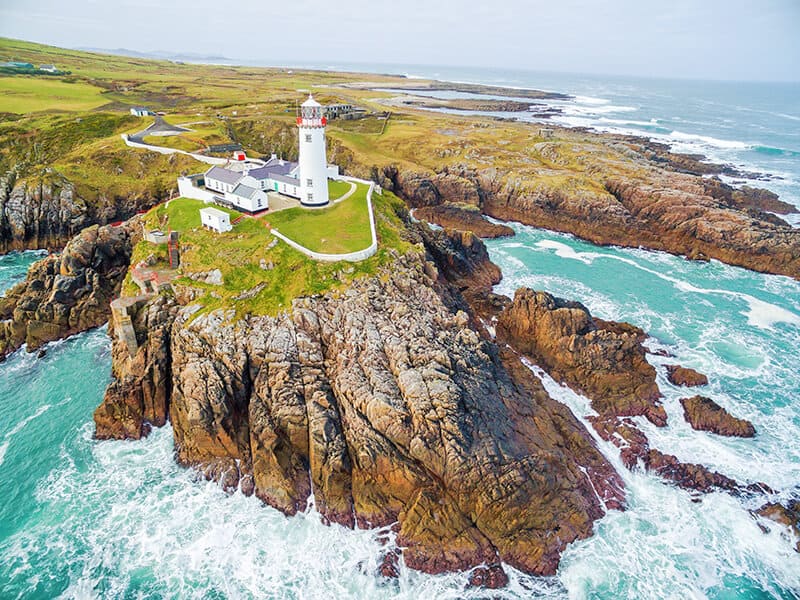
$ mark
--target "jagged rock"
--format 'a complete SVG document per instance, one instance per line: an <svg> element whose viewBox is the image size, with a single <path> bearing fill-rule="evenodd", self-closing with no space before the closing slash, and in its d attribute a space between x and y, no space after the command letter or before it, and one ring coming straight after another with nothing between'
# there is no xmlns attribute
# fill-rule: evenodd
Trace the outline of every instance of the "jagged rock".
<svg viewBox="0 0 800 600"><path fill-rule="evenodd" d="M693 369L676 365L666 365L668 380L675 385L686 387L694 387L708 384L708 379L704 374L700 373Z"/></svg>
<svg viewBox="0 0 800 600"><path fill-rule="evenodd" d="M629 324L607 322L593 318L582 304L553 297L549 294L523 288L516 291L513 303L500 313L497 324L497 337L529 357L557 380L567 383L587 395L592 401L592 407L602 416L632 416L643 415L658 426L666 425L666 414L659 400L661 396L655 381L655 369L647 362L645 350L641 343L645 333Z"/></svg>
<svg viewBox="0 0 800 600"><path fill-rule="evenodd" d="M460 230L469 231L482 238L496 238L514 236L514 230L507 225L491 222L482 215L479 210L469 210L451 205L441 205L443 206L423 207L415 210L415 217L447 228Z"/></svg>
<svg viewBox="0 0 800 600"><path fill-rule="evenodd" d="M113 329L115 325L113 321L110 326L113 340L112 349L112 369L113 381L107 388L102 404L95 410L94 417L96 426L95 435L98 439L138 439L149 434L151 426L161 427L166 423L168 409L167 405L171 387L170 332L178 306L173 300L163 296L157 296L149 302L132 306L129 311L134 329L137 333L138 350L134 356L130 356L128 348L123 340Z"/></svg>
<svg viewBox="0 0 800 600"><path fill-rule="evenodd" d="M51 255L31 265L25 280L10 289L0 301L0 355L4 356L24 345L32 353L46 343L101 325L108 319L110 300L118 294L128 267L134 239L140 227L132 224L118 227L106 226L93 226L86 229L70 241L60 255Z"/></svg>
<svg viewBox="0 0 800 600"><path fill-rule="evenodd" d="M142 195L110 196L102 194L88 202L76 192L74 183L54 171L38 177L22 177L13 170L0 175L0 254L14 250L37 249L59 250L84 228L94 224L102 225L131 218L139 211L150 207L159 202L161 196L169 193L168 189L157 191L155 196Z"/></svg>
<svg viewBox="0 0 800 600"><path fill-rule="evenodd" d="M636 176L618 174L603 180L604 189L588 185L584 176L559 163L558 144L549 144L557 154L545 158L562 168L563 177L581 185L566 192L564 185L548 185L548 181L538 181L534 172L527 181L524 174L492 167L479 170L465 165L443 169L437 173L416 172L394 166L383 167L381 182L403 197L413 207L439 206L446 203L474 205L490 217L574 234L597 244L652 248L694 258L715 258L726 263L758 271L800 278L800 240L795 229L783 221L752 206L760 191L742 192L718 181L705 179L694 173L674 172L666 169L684 167L670 164L677 156L660 151L653 161L642 148L648 143L632 138L625 145L638 148L634 155L641 164ZM595 155L590 172L592 177L605 166L605 158ZM705 173L714 166L695 161L691 164ZM630 171L617 162L609 165L610 169ZM778 208L765 200L764 209Z"/></svg>
<svg viewBox="0 0 800 600"><path fill-rule="evenodd" d="M680 487L705 493L720 490L736 495L770 493L769 487L762 483L744 485L725 475L712 471L703 465L681 462L674 455L666 454L656 449L651 448L646 435L629 418L609 417L597 417L588 418L600 436L620 448L620 455L627 468L634 469L640 465L646 469L674 483Z"/></svg>
<svg viewBox="0 0 800 600"><path fill-rule="evenodd" d="M381 562L379 569L379 573L383 576L389 578L399 578L399 571L398 566L399 556L398 551L394 550L386 553Z"/></svg>
<svg viewBox="0 0 800 600"><path fill-rule="evenodd" d="M485 567L479 567L475 569L470 573L469 582L472 587L482 587L488 589L499 589L504 587L508 584L509 580L508 576L500 565L495 564Z"/></svg>
<svg viewBox="0 0 800 600"><path fill-rule="evenodd" d="M449 264L463 267L480 254L471 234L431 232L427 258L414 253L402 256L375 277L356 279L345 292L294 300L291 312L271 317L246 317L238 322L219 312L195 316L192 307L178 308L169 330L170 374L168 410L175 435L176 459L232 486L236 468L241 487L252 476L252 491L262 500L290 515L304 508L311 492L324 519L350 526L373 527L399 522L398 538L407 566L429 572L460 570L503 561L531 573L554 574L560 553L569 541L590 535L593 521L609 506L623 506L622 481L594 446L586 431L565 407L549 398L538 380L511 355L504 354L470 327L468 315L458 313L459 295L446 276ZM115 352L115 385L129 374L134 389L143 389L152 369L126 373L116 366L122 354ZM145 343L147 320L138 315L134 322ZM501 582L502 576L492 568L484 578L487 585ZM428 267L434 255L444 259L432 272ZM104 402L115 406L118 395L110 394ZM100 413L113 414L110 406Z"/></svg>
<svg viewBox="0 0 800 600"><path fill-rule="evenodd" d="M683 463L673 456L650 447L647 437L629 417L643 415L657 426L666 425L666 413L659 401L660 395L655 382L656 371L646 360L643 331L629 324L603 321L592 317L583 305L556 298L548 294L523 288L517 291L513 302L500 312L497 324L497 339L525 354L552 376L588 396L598 415L588 418L601 437L619 447L622 460L628 469L635 469L639 465L682 487L703 492L722 490L736 495L762 493L770 488L760 483L745 485L699 464ZM727 426L734 427L733 423L725 420Z"/></svg>
<svg viewBox="0 0 800 600"><path fill-rule="evenodd" d="M772 520L788 528L792 533L797 542L795 546L795 551L800 552L800 500L791 500L785 505L774 502L767 503L758 509L755 514Z"/></svg>
<svg viewBox="0 0 800 600"><path fill-rule="evenodd" d="M749 438L755 436L755 428L749 421L734 417L710 398L697 395L691 398L684 398L680 400L684 410L684 419L696 430L709 431L720 435L732 437L745 437Z"/></svg>
<svg viewBox="0 0 800 600"><path fill-rule="evenodd" d="M74 235L91 222L87 214L87 207L84 201L75 194L74 187L66 179L59 177L52 177L36 181L18 180L12 171L0 178L0 252L6 252L17 249L59 248Z"/></svg>

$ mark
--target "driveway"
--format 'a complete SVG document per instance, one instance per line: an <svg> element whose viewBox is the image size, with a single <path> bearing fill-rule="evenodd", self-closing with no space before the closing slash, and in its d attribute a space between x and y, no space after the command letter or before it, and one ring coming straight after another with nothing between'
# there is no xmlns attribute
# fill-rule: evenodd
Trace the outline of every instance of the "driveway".
<svg viewBox="0 0 800 600"><path fill-rule="evenodd" d="M156 115L152 124L145 129L129 136L129 140L138 143L144 143L143 138L149 135L157 135L162 136L177 135L191 130L186 128L170 124L161 115Z"/></svg>

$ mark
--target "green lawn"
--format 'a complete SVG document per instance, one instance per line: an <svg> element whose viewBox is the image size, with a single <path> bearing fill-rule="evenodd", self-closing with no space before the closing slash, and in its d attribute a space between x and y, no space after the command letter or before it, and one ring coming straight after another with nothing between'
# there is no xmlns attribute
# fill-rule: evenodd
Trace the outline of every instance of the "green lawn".
<svg viewBox="0 0 800 600"><path fill-rule="evenodd" d="M333 180L329 179L328 181L329 195L329 199L332 201L336 200L341 197L345 194L350 191L351 187L350 182Z"/></svg>
<svg viewBox="0 0 800 600"><path fill-rule="evenodd" d="M108 100L101 95L101 89L84 83L69 83L56 79L49 79L33 76L0 76L0 112L6 112L24 114L53 109L68 111L89 110L105 104Z"/></svg>
<svg viewBox="0 0 800 600"><path fill-rule="evenodd" d="M283 234L312 251L324 253L350 253L367 248L371 242L370 224L366 198L368 185L358 183L356 192L346 200L327 208L321 209L294 208L281 211L267 217L272 227L277 229Z"/></svg>
<svg viewBox="0 0 800 600"><path fill-rule="evenodd" d="M220 234L200 228L199 209L206 205L202 201L180 198L152 209L145 217L148 226L179 231L182 251L181 270L184 274L220 269L225 284L217 286L196 282L185 276L176 280L174 285L186 285L199 289L201 294L197 301L204 306L202 312L223 308L233 308L237 314L274 314L290 308L293 298L323 293L345 285L356 278L375 274L377 268L393 260L392 250L404 252L410 250L412 245L402 239L400 232L403 228L397 214L403 207L403 202L386 192L382 198L377 196L373 199L381 242L379 252L369 259L356 263L331 263L314 261L282 242L269 247L274 238L267 228L266 219L243 218L230 232ZM136 261L152 254L163 255L165 250L142 240L133 252ZM139 293L127 277L125 289L127 295ZM365 215L365 185L356 204L363 206ZM324 211L300 209L304 215L316 215ZM232 221L239 213L216 206L232 215ZM354 196L337 206L348 206ZM368 223L367 240L363 248L369 245ZM241 297L242 292L248 292L251 296ZM262 261L272 268L262 268Z"/></svg>

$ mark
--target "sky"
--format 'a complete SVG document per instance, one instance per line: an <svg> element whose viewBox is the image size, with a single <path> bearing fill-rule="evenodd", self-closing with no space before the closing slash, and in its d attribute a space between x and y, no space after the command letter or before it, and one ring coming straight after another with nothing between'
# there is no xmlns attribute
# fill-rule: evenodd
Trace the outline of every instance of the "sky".
<svg viewBox="0 0 800 600"><path fill-rule="evenodd" d="M0 35L72 48L124 48L144 52L190 53L239 59L252 63L282 65L369 63L482 67L677 78L740 80L800 81L800 0L481 0L402 0L393 2L358 0L306 0L225 2L221 0L0 0Z"/></svg>

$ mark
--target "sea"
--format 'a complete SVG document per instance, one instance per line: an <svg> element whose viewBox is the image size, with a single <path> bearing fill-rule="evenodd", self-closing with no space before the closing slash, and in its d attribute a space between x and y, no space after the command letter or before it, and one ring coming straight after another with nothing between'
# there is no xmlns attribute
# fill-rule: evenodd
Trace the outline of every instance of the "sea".
<svg viewBox="0 0 800 600"><path fill-rule="evenodd" d="M627 487L628 510L612 511L596 523L594 536L568 546L555 577L531 577L508 567L510 586L490 593L468 587L465 574L430 576L401 567L399 579L387 580L376 575L381 533L323 525L311 502L305 513L289 518L239 493L230 495L175 464L169 424L140 441L94 441L92 415L110 378L110 340L104 327L48 345L44 358L20 350L0 367L0 598L278 598L282 599L377 598L739 599L800 598L800 558L789 530L751 514L764 499L737 498L724 493L699 495L676 488L649 474L623 468L616 447L597 439L599 448L618 469ZM640 421L653 446L688 462L698 462L745 482L760 481L779 491L772 501L800 495L800 283L786 277L759 274L716 262L691 262L665 253L594 245L566 235L513 223L515 237L486 242L491 256L504 272L496 291L511 295L522 285L580 301L600 318L629 321L649 332L648 346L675 354L673 360L651 355L670 422L659 429ZM800 85L706 82L583 76L515 71L374 65L308 65L566 92L574 96L557 119L561 124L644 135L759 175L732 182L763 186L800 207ZM676 362L707 374L711 384L702 391L737 416L752 420L758 433L754 439L730 439L692 430L683 418L679 399L688 394L667 382L664 363ZM18 281L41 252L0 255L0 293ZM551 395L568 406L583 423L592 413L588 400L538 371Z"/></svg>

